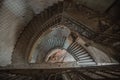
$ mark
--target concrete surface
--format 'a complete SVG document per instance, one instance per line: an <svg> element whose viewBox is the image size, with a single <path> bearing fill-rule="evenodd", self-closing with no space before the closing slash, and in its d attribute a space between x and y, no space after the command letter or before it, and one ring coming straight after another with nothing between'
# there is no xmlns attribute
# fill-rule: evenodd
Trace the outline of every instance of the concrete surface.
<svg viewBox="0 0 120 80"><path fill-rule="evenodd" d="M100 12L102 13L108 9L113 3L115 0L78 0L79 4L81 4L87 6L87 7Z"/></svg>

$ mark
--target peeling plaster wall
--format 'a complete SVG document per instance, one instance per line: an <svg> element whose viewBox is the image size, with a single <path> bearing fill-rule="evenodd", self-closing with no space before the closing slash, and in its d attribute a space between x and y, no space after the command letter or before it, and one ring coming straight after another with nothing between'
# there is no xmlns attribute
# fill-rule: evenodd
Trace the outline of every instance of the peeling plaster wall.
<svg viewBox="0 0 120 80"><path fill-rule="evenodd" d="M59 1L64 1L62 0L3 0L1 1L0 2L0 66L5 66L9 64L11 64L12 53L14 49L17 39L18 38L20 34L23 29L32 18L35 14L39 14L42 11L49 6L53 5L53 4L58 2Z"/></svg>
<svg viewBox="0 0 120 80"><path fill-rule="evenodd" d="M21 31L26 24L31 20L32 16L33 15L32 10L30 10L26 2L24 1L26 0L3 0L0 6L1 6L0 9L0 66L4 66L10 64L11 62L12 51L13 51L16 41Z"/></svg>

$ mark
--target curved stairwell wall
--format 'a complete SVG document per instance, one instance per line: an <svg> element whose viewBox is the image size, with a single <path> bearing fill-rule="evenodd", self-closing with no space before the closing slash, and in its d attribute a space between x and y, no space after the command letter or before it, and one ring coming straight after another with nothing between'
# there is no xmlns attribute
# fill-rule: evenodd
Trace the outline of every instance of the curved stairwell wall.
<svg viewBox="0 0 120 80"><path fill-rule="evenodd" d="M5 66L12 63L11 58L12 60L12 53L18 37L19 37L20 34L26 24L31 20L33 16L33 12L32 10L28 4L25 0L1 0L0 3L0 66Z"/></svg>
<svg viewBox="0 0 120 80"><path fill-rule="evenodd" d="M61 25L56 25L54 28L50 29L48 29L48 30L44 32L44 34L37 39L33 46L31 51L30 52L28 58L29 56L29 60L30 59L35 56L37 59L37 63L44 62L42 61L46 62L45 61L46 54L47 56L49 52L53 49L63 49L63 48L65 44L65 42L70 33L70 30L67 28Z"/></svg>
<svg viewBox="0 0 120 80"><path fill-rule="evenodd" d="M0 2L0 37L1 35L0 40L0 44L1 42L0 49L0 65L3 66L10 64L11 64L12 54L13 51L17 41L24 28L36 14L42 13L43 10L48 9L48 7L52 6L53 4L57 3L63 0L48 0L50 1L46 0L14 0L16 1L12 0L3 0L1 1ZM54 10L54 9L55 8L51 9Z"/></svg>
<svg viewBox="0 0 120 80"><path fill-rule="evenodd" d="M1 4L0 7L0 44L0 79L5 80L41 80L39 79L46 80L120 80L120 66L118 62L113 59L110 55L106 54L107 52L109 53L108 49L106 47L100 46L93 42L94 40L98 35L98 34L89 28L85 25L78 21L73 16L68 14L64 11L67 6L72 6L69 2L69 1L66 3L62 0L14 0L16 1L10 0L4 0L1 8ZM49 57L47 57L51 55L50 53L57 49L59 49L64 50L70 54L74 60L75 61L71 64L67 63L56 63L54 64L48 63L44 65L42 62L48 62ZM1 67L7 65L11 63L11 54L12 56L12 64L14 65L10 65L5 67ZM40 50L36 55L36 50ZM26 4L26 1L28 1L28 4ZM25 27L23 27L27 24L29 24ZM108 35L107 35L107 37L112 37ZM29 64L31 63L36 63L34 64ZM48 58L47 60L44 59ZM14 3L15 5L12 4ZM3 24L6 23L8 24ZM97 40L100 38L96 39ZM35 64L38 63L40 64Z"/></svg>
<svg viewBox="0 0 120 80"><path fill-rule="evenodd" d="M74 18L73 18L64 12L63 14L64 2L65 1L58 1L60 2L53 4L55 5L50 6L39 14L35 16L32 20L23 31L23 32L18 40L13 53L13 58L12 60L13 64L22 64L26 63L27 64L31 60L32 56L31 54L34 53L34 50L36 46L34 46L35 42L39 39L37 38L42 38L45 31L49 30L56 26L60 24L60 25L64 25L70 29L72 31L77 32L81 35L89 39L96 37L96 33L90 29L88 28L84 25L74 20ZM88 63L95 64L96 61L98 62L96 63L106 63L106 62L110 63L113 61L109 60L107 61L104 57L100 57L100 59L98 60L94 60L94 58L97 59L97 58L93 56L96 56L96 53L92 54L92 57L91 55L88 51L81 47L80 46L78 43L74 42L73 42L67 50L79 63ZM38 63L44 59L41 59L45 57L45 55L40 54L39 57L37 56L39 59L38 59L37 63ZM102 59L104 59L105 61L102 61ZM107 57L108 59L111 57ZM39 58L40 56L42 58ZM45 53L47 52L42 52ZM104 52L103 54L105 54ZM116 61L115 62L116 64Z"/></svg>
<svg viewBox="0 0 120 80"><path fill-rule="evenodd" d="M61 20L61 16L62 17L60 13L62 13L63 9L63 1L59 1L61 2L56 3L53 5L49 7L43 11L39 14L35 16L32 20L24 30L22 34L21 35L21 36L18 40L15 48L13 54L13 58L12 60L13 64L16 63L25 63L26 60L24 59L28 58L24 56L28 56L28 54L32 46L38 37L45 31L50 27L56 24L59 24ZM19 57L16 57L17 56Z"/></svg>
<svg viewBox="0 0 120 80"><path fill-rule="evenodd" d="M13 64L16 63L27 63L29 54L33 46L33 45L36 41L44 32L50 28L53 28L54 26L59 24L67 26L69 29L79 33L81 35L89 39L95 38L97 36L95 32L88 28L84 25L78 22L72 17L64 12L63 12L66 7L66 5L69 5L69 2L68 4L61 0L51 0L54 2L49 2L45 0L44 1L36 1L38 0L33 1L29 1L28 0L29 5L25 5L26 3L27 1L25 1L25 3L21 2L20 4L21 4L26 8L24 8L18 4L19 2L19 0L18 0L15 2L17 6L15 7L19 9L18 14L16 10L18 9L14 9L15 6L14 5L12 6L13 3L9 4L11 1L10 2L6 0L3 4L4 6L2 7L9 10L7 11L11 10L12 14L14 14L14 18L16 15L16 19L18 17L22 17L24 18L20 20L22 21L23 20L23 22L22 22L18 21L18 23L20 23L19 26L23 25L24 19L26 21L28 21L24 23L24 25L28 23L29 21L29 24L24 28L23 26L21 30L18 30L21 32L16 31L17 33L13 33L13 34L14 35L8 37L8 38L10 37L11 40L8 46L11 42L13 47L9 47L10 51L7 53L7 51L6 50L5 54L10 53L10 54L9 57L12 55L12 59ZM25 10L28 9L28 12L24 12L20 13L20 12ZM14 28L16 28L17 27L15 26L19 24L14 25L13 24L14 22L10 24L15 27ZM3 44L7 41L3 41L4 37L0 40L4 42L1 44ZM30 21L33 15L33 13L38 15L34 15L33 19ZM89 59L88 55L86 58L82 58L82 60L85 59ZM1 63L3 63L4 59L2 57ZM37 2L38 2L38 5L32 5ZM28 14L28 13L32 15L30 16L31 15L26 16L24 16ZM9 63L11 63L10 57L9 59ZM14 32L13 30L11 30L12 28L11 29L7 29L9 30ZM3 12L2 14L5 13L3 9L2 13ZM73 52L71 51L69 52L73 53L75 53L74 52L74 49ZM40 2L41 6L40 7L39 3ZM15 37L14 39L15 35L16 34L16 40ZM78 48L76 47L75 47L75 50ZM0 51L4 51L3 49ZM13 56L12 54L11 54L13 51ZM8 21L6 22L9 22L9 18ZM7 34L11 32L7 31L9 32ZM13 39L13 40L11 39L12 37ZM76 52L78 52L79 51L75 51ZM3 55L2 52L1 55ZM30 6L32 7L27 7ZM12 19L14 19L13 17ZM16 41L16 45L15 43ZM14 51L13 49L14 47ZM39 12L36 12L37 11ZM2 33L2 30L1 31ZM4 33L4 30L3 31Z"/></svg>

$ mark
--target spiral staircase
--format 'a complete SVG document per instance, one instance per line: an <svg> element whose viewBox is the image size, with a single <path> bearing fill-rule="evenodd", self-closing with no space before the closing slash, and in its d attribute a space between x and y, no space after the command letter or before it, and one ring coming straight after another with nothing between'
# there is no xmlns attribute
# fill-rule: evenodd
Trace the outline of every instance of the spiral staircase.
<svg viewBox="0 0 120 80"><path fill-rule="evenodd" d="M107 63L102 63L102 60L99 66L98 63L95 57L87 48L89 45L81 43L80 39L84 37L86 39L92 40L97 42L98 33L92 30L85 25L77 21L77 20L67 13L68 7L72 4L68 1L58 0L58 1L49 6L42 11L38 14L36 14L33 18L28 24L22 31L17 40L13 51L12 60L12 64L9 65L5 67L0 67L0 79L3 80L108 80L119 80L120 78L120 68L119 62L115 62L111 60L111 56L110 59L111 61ZM62 61L56 61L53 63L49 62L49 60L52 54L52 51L54 54L55 50L58 54L57 50L60 51L64 50L66 53L64 54L69 54L68 59L70 59L69 56L73 56L71 57L73 61L69 61L65 62L64 63L65 55ZM109 34L105 35L108 39Z"/></svg>

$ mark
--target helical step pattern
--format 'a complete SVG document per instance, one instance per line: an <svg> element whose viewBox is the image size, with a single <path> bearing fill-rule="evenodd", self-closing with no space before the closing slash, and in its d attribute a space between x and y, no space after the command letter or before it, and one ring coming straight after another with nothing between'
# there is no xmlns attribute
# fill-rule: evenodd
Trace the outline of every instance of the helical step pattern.
<svg viewBox="0 0 120 80"><path fill-rule="evenodd" d="M73 42L67 49L68 52L80 63L95 63L94 60L88 52L80 45L76 42Z"/></svg>
<svg viewBox="0 0 120 80"><path fill-rule="evenodd" d="M12 58L12 62L13 64L18 63L27 63L27 59L29 55L30 52L29 52L31 49L34 43L43 32L44 32L54 25L59 24L61 20L61 15L60 15L63 11L63 5L64 1L60 0L58 0L57 3L52 4L54 5L49 6L37 15L33 17L33 18L27 26L26 26L21 34L18 39L16 43L15 48L13 52Z"/></svg>
<svg viewBox="0 0 120 80"><path fill-rule="evenodd" d="M46 53L50 50L56 48L62 48L64 45L66 38L67 37L62 36L64 37L51 37L51 38L46 40L46 39L43 40L39 46L40 46L39 50L40 48L43 52L44 50L44 53ZM43 50L43 48L44 48L44 49Z"/></svg>

